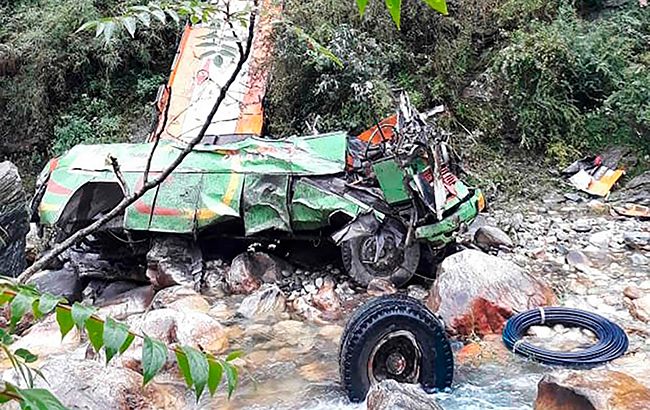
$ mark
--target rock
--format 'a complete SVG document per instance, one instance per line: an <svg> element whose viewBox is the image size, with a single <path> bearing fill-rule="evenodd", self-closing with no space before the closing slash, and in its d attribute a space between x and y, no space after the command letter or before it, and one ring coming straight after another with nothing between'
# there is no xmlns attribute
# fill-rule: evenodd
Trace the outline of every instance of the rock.
<svg viewBox="0 0 650 410"><path fill-rule="evenodd" d="M394 410L444 410L441 406L437 404L436 399L431 395L426 394L419 385L407 384L401 384L394 380L388 379L372 386L367 396L367 410L383 410L387 409Z"/></svg>
<svg viewBox="0 0 650 410"><path fill-rule="evenodd" d="M497 363L502 364L508 362L512 355L512 352L509 352L503 343L500 335L487 335L479 342L472 342L464 346L456 354L455 361L460 365L470 365L475 367L480 366L486 363Z"/></svg>
<svg viewBox="0 0 650 410"><path fill-rule="evenodd" d="M144 267L141 263L141 258L136 255L130 254L127 247L110 248L105 247L98 250L84 247L77 247L68 250L63 253L62 258L70 264L78 274L80 278L87 278L88 280L97 279L108 281L131 281L144 283L148 282Z"/></svg>
<svg viewBox="0 0 650 410"><path fill-rule="evenodd" d="M503 247L508 248L512 248L514 244L508 235L500 229L492 226L483 226L478 229L474 235L474 243L481 248L486 250L492 248L498 249Z"/></svg>
<svg viewBox="0 0 650 410"><path fill-rule="evenodd" d="M20 348L28 350L39 357L39 361L33 363L37 368L44 358L54 355L63 354L71 351L80 346L81 341L80 334L75 326L62 340L60 331L54 315L49 315L41 321L32 326L27 332L20 337L17 337L15 342L11 346L11 350L15 351ZM8 358L3 354L0 363L0 368L5 369L10 368L11 364Z"/></svg>
<svg viewBox="0 0 650 410"><path fill-rule="evenodd" d="M567 264L579 270L583 267L593 267L591 260L581 251L571 250L565 256Z"/></svg>
<svg viewBox="0 0 650 410"><path fill-rule="evenodd" d="M335 284L333 280L329 278L324 280L323 284L313 297L313 305L323 312L323 317L329 320L334 320L339 319L342 315L342 304L339 296L335 291Z"/></svg>
<svg viewBox="0 0 650 410"><path fill-rule="evenodd" d="M397 289L392 282L381 278L375 278L368 284L367 291L368 294L374 297L378 297L380 296L393 294L397 293Z"/></svg>
<svg viewBox="0 0 650 410"><path fill-rule="evenodd" d="M181 312L165 308L148 312L140 326L141 332L148 335L159 339L167 343L178 343L195 347L214 354L223 353L228 347L227 333L217 320L205 313L194 311ZM137 352L137 344L143 343L137 338L138 343L133 342Z"/></svg>
<svg viewBox="0 0 650 410"><path fill-rule="evenodd" d="M237 312L248 319L261 319L270 316L277 316L286 310L286 300L284 295L277 285L271 284L264 284L256 291L243 300Z"/></svg>
<svg viewBox="0 0 650 410"><path fill-rule="evenodd" d="M36 387L48 389L68 408L97 410L187 408L191 404L184 401L184 393L167 385L159 385L154 382L142 388L142 376L136 372L129 369L112 366L106 366L102 363L93 360L73 359L64 356L50 359L44 364L41 370L47 382L36 377Z"/></svg>
<svg viewBox="0 0 650 410"><path fill-rule="evenodd" d="M207 300L193 289L182 286L173 286L161 290L156 294L151 307L155 309L166 308L173 309L179 311L192 310L207 313L210 309L210 305Z"/></svg>
<svg viewBox="0 0 650 410"><path fill-rule="evenodd" d="M557 298L548 286L534 278L512 262L473 250L465 250L448 257L441 263L436 280L430 290L426 303L431 310L440 314L451 332L462 335L500 333L507 318L517 311L522 311L538 306L551 305L557 302Z"/></svg>
<svg viewBox="0 0 650 410"><path fill-rule="evenodd" d="M202 274L203 264L201 251L197 244L190 238L174 235L168 236L158 236L154 237L150 251L147 254L147 270L146 275L157 290L176 285L181 285L193 288L199 288Z"/></svg>
<svg viewBox="0 0 650 410"><path fill-rule="evenodd" d="M650 206L650 171L646 171L645 173L637 176L628 182L623 189L613 192L610 199L614 201L628 203L633 203L646 206Z"/></svg>
<svg viewBox="0 0 650 410"><path fill-rule="evenodd" d="M600 214L607 212L609 207L604 203L602 201L595 199L591 199L587 204L588 208L597 213L602 213Z"/></svg>
<svg viewBox="0 0 650 410"><path fill-rule="evenodd" d="M224 279L230 292L234 294L250 294L261 286L262 283L275 283L280 281L283 277L283 271L293 272L293 268L283 260L261 252L249 252L238 255L232 262L231 267L225 274Z"/></svg>
<svg viewBox="0 0 650 410"><path fill-rule="evenodd" d="M0 162L0 267L2 267L2 275L16 277L26 268L26 256L25 252L26 242L26 237L29 231L29 224L28 205L20 176L15 165L8 161Z"/></svg>
<svg viewBox="0 0 650 410"><path fill-rule="evenodd" d="M32 264L36 260L38 256L42 251L44 246L43 242L39 236L39 231L37 223L29 223L29 231L26 236L25 255L28 264Z"/></svg>
<svg viewBox="0 0 650 410"><path fill-rule="evenodd" d="M595 246L603 249L607 249L612 236L612 232L608 231L603 231L601 232L597 232L592 234L589 239L589 242Z"/></svg>
<svg viewBox="0 0 650 410"><path fill-rule="evenodd" d="M299 374L306 380L313 383L326 381L335 379L338 375L336 370L333 366L328 366L320 362L314 362L309 364L302 366L298 369Z"/></svg>
<svg viewBox="0 0 650 410"><path fill-rule="evenodd" d="M109 299L104 299L96 303L99 308L98 314L103 317L109 316L115 319L122 320L132 315L145 312L152 302L154 295L154 291L152 285L139 287L117 295Z"/></svg>
<svg viewBox="0 0 650 410"><path fill-rule="evenodd" d="M142 283L127 281L117 281L113 282L99 279L91 279L86 287L83 291L83 300L89 304L101 303L100 304L112 299L118 295L134 289L143 285Z"/></svg>
<svg viewBox="0 0 650 410"><path fill-rule="evenodd" d="M64 297L71 303L81 301L82 297L82 293L86 285L86 281L81 280L76 272L67 265L64 269L58 270L48 270L42 271L33 276L28 282L29 285L33 285L42 293L49 293L56 296Z"/></svg>
<svg viewBox="0 0 650 410"><path fill-rule="evenodd" d="M220 297L225 296L223 288L223 280L229 268L222 260L211 260L205 262L204 272L201 289L201 293L210 296Z"/></svg>
<svg viewBox="0 0 650 410"><path fill-rule="evenodd" d="M627 246L632 249L639 250L650 250L650 232L626 232L623 236L624 241Z"/></svg>
<svg viewBox="0 0 650 410"><path fill-rule="evenodd" d="M579 219L572 224L571 228L575 231L581 233L589 232L592 228L591 224L588 220L580 219Z"/></svg>
<svg viewBox="0 0 650 410"><path fill-rule="evenodd" d="M599 369L595 370L569 371L557 374L545 375L538 384L538 391L534 406L535 410L638 410L650 408L650 390L628 375L617 371Z"/></svg>
<svg viewBox="0 0 650 410"><path fill-rule="evenodd" d="M427 298L428 292L422 286L416 285L408 285L407 290L408 296L412 297L416 299L423 300Z"/></svg>
<svg viewBox="0 0 650 410"><path fill-rule="evenodd" d="M630 314L637 319L646 323L650 323L650 293L632 301L629 307Z"/></svg>
<svg viewBox="0 0 650 410"><path fill-rule="evenodd" d="M633 300L641 298L643 295L643 291L639 288L637 286L631 285L632 286L628 286L623 290L624 296L625 296Z"/></svg>
<svg viewBox="0 0 650 410"><path fill-rule="evenodd" d="M304 318L308 321L319 324L326 324L327 322L323 316L323 312L314 306L312 300L312 295L307 294L299 297L294 300L291 305L293 311Z"/></svg>
<svg viewBox="0 0 650 410"><path fill-rule="evenodd" d="M650 262L649 258L643 255L638 253L634 253L634 254L630 256L630 260L633 266L645 266L649 264Z"/></svg>

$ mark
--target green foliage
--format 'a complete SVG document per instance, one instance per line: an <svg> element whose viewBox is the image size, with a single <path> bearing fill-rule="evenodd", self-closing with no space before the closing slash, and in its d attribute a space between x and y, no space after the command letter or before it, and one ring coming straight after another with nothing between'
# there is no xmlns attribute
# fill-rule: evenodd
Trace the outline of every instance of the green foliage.
<svg viewBox="0 0 650 410"><path fill-rule="evenodd" d="M641 137L649 130L647 93L650 82L649 67L638 58L650 50L650 17L643 10L633 9L604 16L598 20L589 21L581 18L573 7L565 5L560 7L558 16L551 24L535 21L514 33L511 44L500 52L494 60L494 72L507 95L508 109L515 114L521 144L527 147L546 149L550 156L562 162L574 158L578 150L621 143L632 145L648 152L650 144Z"/></svg>
<svg viewBox="0 0 650 410"><path fill-rule="evenodd" d="M56 319L63 338L76 326L81 332L85 331L92 346L98 352L104 348L107 365L115 355L122 354L130 347L136 337L143 338L142 362L143 374L143 385L149 383L162 369L167 360L169 349L175 352L178 366L189 388L194 388L198 401L207 386L211 396L216 393L224 374L226 374L228 398L232 395L237 385L238 375L237 369L231 362L241 356L241 352L237 351L231 353L222 360L188 346L184 346L172 349L161 341L131 332L126 325L109 318L103 319L95 315L96 309L77 303L71 306L56 296L39 294L33 287L14 284L10 279L0 277L0 304L9 305L11 313L12 328L30 313L37 317L52 311L56 310ZM43 377L41 373L27 365L37 361L38 357L25 349L10 350L10 346L13 341L10 332L0 329L0 347L11 362L13 367L29 388L21 389L9 384L0 387L0 404L12 400L18 401L23 409L64 409L60 402L46 390L33 389L34 375Z"/></svg>
<svg viewBox="0 0 650 410"><path fill-rule="evenodd" d="M142 135L149 130L150 104L156 93L151 91L152 86L138 90L138 85L166 78L176 47L178 29L171 25L153 24L146 34L133 39L126 33L116 33L110 44L105 45L89 36L73 33L86 21L96 19L124 2L117 0L97 2L91 0L40 0L38 1L16 1L0 7L0 105L3 109L0 113L0 155L17 163L30 186L28 174L36 174L52 154L58 154L77 142L104 142L125 141L134 135Z"/></svg>

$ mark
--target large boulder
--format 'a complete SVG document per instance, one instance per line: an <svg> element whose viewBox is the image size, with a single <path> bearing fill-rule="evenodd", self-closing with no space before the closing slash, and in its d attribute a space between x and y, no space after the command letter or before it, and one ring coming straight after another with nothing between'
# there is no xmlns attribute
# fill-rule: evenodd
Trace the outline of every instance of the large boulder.
<svg viewBox="0 0 650 410"><path fill-rule="evenodd" d="M62 258L71 267L76 271L80 278L84 278L88 281L95 279L106 281L125 281L146 282L147 278L144 273L144 266L139 262L138 257L130 254L124 249L119 247L115 250L107 248L96 249L89 247L81 246L67 250L63 253Z"/></svg>
<svg viewBox="0 0 650 410"><path fill-rule="evenodd" d="M28 208L25 194L17 168L11 162L5 161L0 163L0 270L2 275L15 277L26 268L26 257L25 250L27 233L29 232L29 222Z"/></svg>
<svg viewBox="0 0 650 410"><path fill-rule="evenodd" d="M512 262L474 250L466 250L450 256L441 263L436 280L430 290L426 303L429 308L441 316L452 333L467 336L475 334L480 336L493 333L500 333L506 320L515 312L546 305L551 305L557 302L557 298L548 286L534 278Z"/></svg>
<svg viewBox="0 0 650 410"><path fill-rule="evenodd" d="M181 285L197 289L200 288L203 265L202 253L198 245L189 237L172 235L170 236L163 236L154 238L151 248L147 255L147 276L155 287L159 289L177 285Z"/></svg>
<svg viewBox="0 0 650 410"><path fill-rule="evenodd" d="M65 297L70 303L80 301L87 281L81 279L76 271L71 269L67 263L62 270L47 270L39 272L29 279L28 284L34 286L42 293L49 293L56 296Z"/></svg>
<svg viewBox="0 0 650 410"><path fill-rule="evenodd" d="M97 361L70 358L65 356L59 356L48 360L40 369L47 381L36 378L36 387L49 389L66 407L73 409L111 410L152 409L169 409L186 408L191 404L185 402L183 391L168 384L160 385L153 382L142 388L142 376L133 370L112 366L107 366Z"/></svg>
<svg viewBox="0 0 650 410"><path fill-rule="evenodd" d="M650 389L641 384L634 378L624 373L610 370L599 369L587 371L572 371L544 376L538 385L538 393L534 406L535 410L641 410L650 408Z"/></svg>
<svg viewBox="0 0 650 410"><path fill-rule="evenodd" d="M372 386L367 396L367 410L382 410L386 409L397 410L444 410L441 406L437 404L434 396L426 394L419 385L407 384L401 384L394 380L388 379Z"/></svg>
<svg viewBox="0 0 650 410"><path fill-rule="evenodd" d="M289 277L293 272L293 268L286 262L273 256L260 252L253 252L251 253L244 253L239 255L233 259L230 269L224 273L224 280L229 291L234 294L250 294L259 288L262 283L275 283L282 279L283 276L282 271L289 272Z"/></svg>

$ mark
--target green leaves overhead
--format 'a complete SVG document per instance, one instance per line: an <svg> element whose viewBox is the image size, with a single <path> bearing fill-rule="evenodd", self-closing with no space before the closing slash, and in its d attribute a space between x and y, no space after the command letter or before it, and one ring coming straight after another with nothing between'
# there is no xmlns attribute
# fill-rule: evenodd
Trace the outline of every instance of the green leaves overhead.
<svg viewBox="0 0 650 410"><path fill-rule="evenodd" d="M386 7L398 29L400 28L401 20L401 12L402 0L385 0ZM429 7L438 12L447 16L448 12L446 0L423 0ZM357 7L362 16L364 14L368 4L370 0L356 0Z"/></svg>
<svg viewBox="0 0 650 410"><path fill-rule="evenodd" d="M21 320L25 313L31 310L32 304L35 300L34 296L26 291L22 290L12 299L10 306L11 310L10 323L10 327L14 328L17 323Z"/></svg>
<svg viewBox="0 0 650 410"><path fill-rule="evenodd" d="M168 350L166 345L160 341L145 336L143 345L142 354L143 380L143 386L150 382L153 378L163 367L167 360L168 354Z"/></svg>

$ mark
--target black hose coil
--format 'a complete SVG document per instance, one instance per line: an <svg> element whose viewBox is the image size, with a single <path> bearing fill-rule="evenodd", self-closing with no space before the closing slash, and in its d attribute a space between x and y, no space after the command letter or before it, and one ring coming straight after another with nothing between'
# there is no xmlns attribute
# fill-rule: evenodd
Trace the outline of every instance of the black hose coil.
<svg viewBox="0 0 650 410"><path fill-rule="evenodd" d="M559 307L546 307L526 311L518 314L509 319L503 331L503 341L509 350L545 364L576 367L581 366L591 366L601 364L617 358L624 354L629 344L627 336L621 327L607 319L597 314L573 308ZM574 352L561 352L540 348L522 340L522 338L530 327L536 325L551 325L560 324L570 327L578 327L590 330L596 335L598 342L588 348Z"/></svg>

